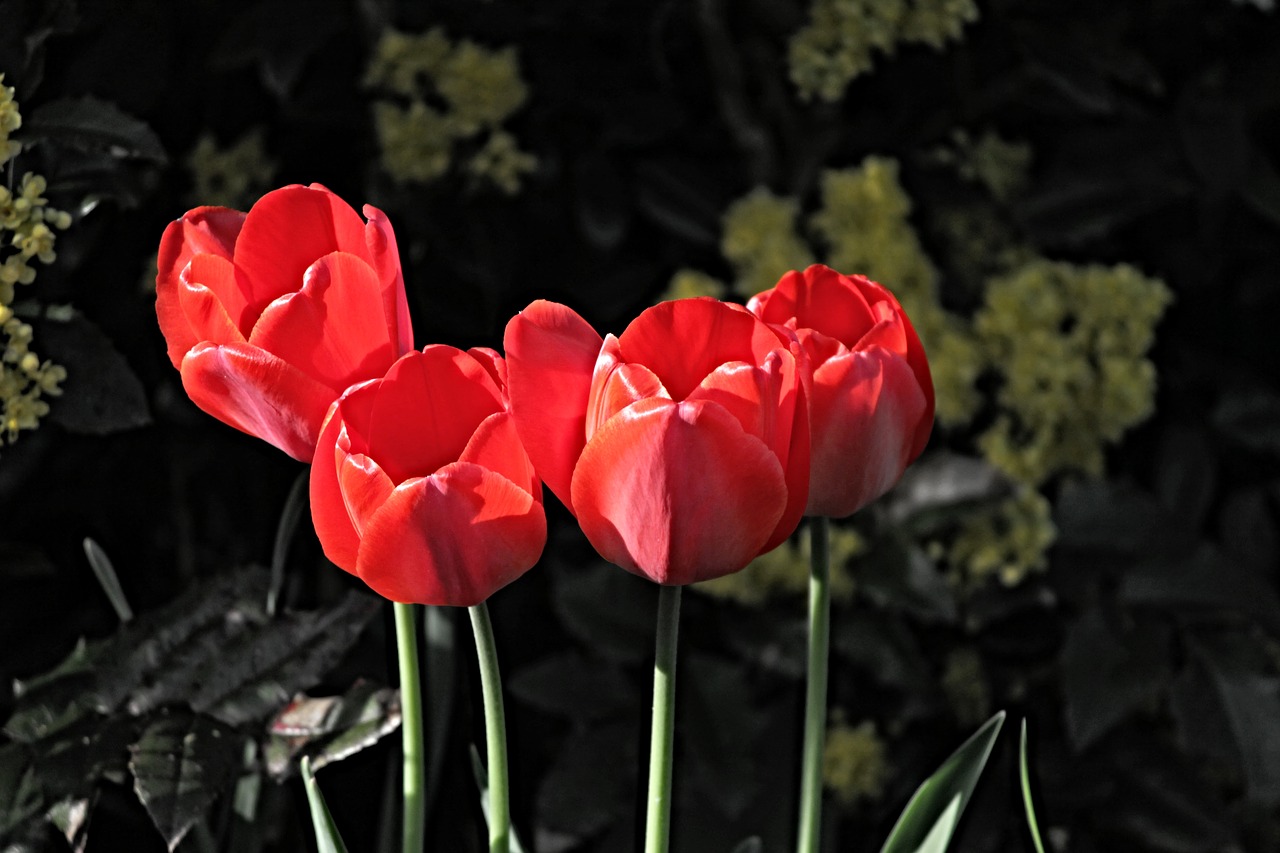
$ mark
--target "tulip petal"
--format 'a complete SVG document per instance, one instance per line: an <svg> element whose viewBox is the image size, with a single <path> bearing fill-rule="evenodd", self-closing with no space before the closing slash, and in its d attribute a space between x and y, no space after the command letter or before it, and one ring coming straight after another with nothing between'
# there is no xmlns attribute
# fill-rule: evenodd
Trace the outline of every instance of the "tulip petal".
<svg viewBox="0 0 1280 853"><path fill-rule="evenodd" d="M901 311L894 311L885 301L875 304L877 321L850 349L859 350L868 349L874 346L882 347L890 352L905 358L908 352L908 342L902 320Z"/></svg>
<svg viewBox="0 0 1280 853"><path fill-rule="evenodd" d="M542 508L526 491L500 475L468 462L451 464L429 477L411 480L397 487L366 527L358 558L358 574L375 591L393 601L473 607L535 565L546 542L546 525Z"/></svg>
<svg viewBox="0 0 1280 853"><path fill-rule="evenodd" d="M365 228L365 240L371 262L382 285L383 305L388 328L395 329L394 342L398 356L414 349L412 328L397 243L390 221L381 210L371 205L365 205L362 210L367 221Z"/></svg>
<svg viewBox="0 0 1280 853"><path fill-rule="evenodd" d="M808 514L840 518L849 515L883 494L896 483L912 458L913 440L926 409L925 395L906 360L884 349L875 347L830 360L818 368L814 374L812 412L812 475L807 510Z"/></svg>
<svg viewBox="0 0 1280 853"><path fill-rule="evenodd" d="M312 520L324 553L329 560L347 572L355 574L360 541L360 536L355 527L343 495L338 473L338 459L348 455L339 448L339 437L345 431L338 401L329 410L320 433L310 472L309 491Z"/></svg>
<svg viewBox="0 0 1280 853"><path fill-rule="evenodd" d="M276 299L262 314L249 337L250 343L273 353L334 390L334 397L354 382L382 375L398 356L381 308L380 285L372 268L362 259L349 253L334 252L316 260L307 270L302 289Z"/></svg>
<svg viewBox="0 0 1280 853"><path fill-rule="evenodd" d="M244 312L245 304L235 282L236 272L230 261L213 255L196 255L182 276L179 288L179 301L192 331L203 341L218 343L242 343L246 340L240 326L240 319Z"/></svg>
<svg viewBox="0 0 1280 853"><path fill-rule="evenodd" d="M590 325L571 309L557 303L539 300L530 305L508 323L504 338L511 410L520 436L535 469L545 484L572 512L571 485L574 468L586 442L585 423L593 373L603 341Z"/></svg>
<svg viewBox="0 0 1280 853"><path fill-rule="evenodd" d="M704 377L726 362L737 361L760 364L769 352L779 347L782 340L781 336L741 306L703 297L663 302L642 312L619 337L621 361L644 364L654 373L674 400L683 400L697 387Z"/></svg>
<svg viewBox="0 0 1280 853"><path fill-rule="evenodd" d="M198 407L227 424L264 440L301 461L311 462L319 431L329 405L333 402L334 392L276 356L250 344L204 344L197 344L182 360L181 370L184 389Z"/></svg>
<svg viewBox="0 0 1280 853"><path fill-rule="evenodd" d="M758 439L746 433L735 417L716 404L703 401L679 403L652 397L633 405L608 421L585 448L572 481L573 500L582 529L602 557L624 568L663 584L684 584L725 575L743 568L761 550L781 519L788 499L784 473L775 455Z"/></svg>
<svg viewBox="0 0 1280 853"><path fill-rule="evenodd" d="M470 355L488 372L495 385L506 394L507 384L505 361L499 353L491 348L481 347L474 347L465 351Z"/></svg>
<svg viewBox="0 0 1280 853"><path fill-rule="evenodd" d="M314 261L336 251L351 252L363 257L368 251L365 235L365 223L357 213L338 196L318 185L307 186L293 185L266 193L248 212L235 247L234 262L245 274L251 286L251 306L259 312L279 297L299 290L303 283L304 275ZM380 286L373 305L381 307L383 303Z"/></svg>
<svg viewBox="0 0 1280 853"><path fill-rule="evenodd" d="M811 328L851 346L875 324L877 318L859 286L873 283L861 276L845 276L826 266L815 263L802 272L792 271L785 274L767 299L759 302L760 317L767 322L781 324L792 318L796 319L798 327Z"/></svg>
<svg viewBox="0 0 1280 853"><path fill-rule="evenodd" d="M540 483L519 437L513 420L508 412L503 411L491 415L481 422L458 458L459 462L470 462L501 475L529 493L541 504L541 490Z"/></svg>
<svg viewBox="0 0 1280 853"><path fill-rule="evenodd" d="M361 454L344 456L338 463L337 473L343 500L351 522L357 533L362 534L371 518L391 494L396 486L378 464L368 456Z"/></svg>
<svg viewBox="0 0 1280 853"><path fill-rule="evenodd" d="M224 208L203 207L192 210L167 226L162 237L157 259L156 306L160 328L166 340L168 355L176 368L180 368L182 359L189 350L202 340L190 327L180 301L181 274L195 255L203 253L230 258L245 217L244 213Z"/></svg>
<svg viewBox="0 0 1280 853"><path fill-rule="evenodd" d="M595 367L586 420L586 438L588 443L598 428L612 416L633 403L651 397L672 398L652 371L640 364L621 363L618 339L611 334L606 337Z"/></svg>
<svg viewBox="0 0 1280 853"><path fill-rule="evenodd" d="M381 382L370 416L365 453L377 459L393 482L401 483L412 477L427 476L458 459L478 426L485 418L504 409L501 393L481 364L468 354L449 346L431 345L422 351L405 355L394 364Z"/></svg>

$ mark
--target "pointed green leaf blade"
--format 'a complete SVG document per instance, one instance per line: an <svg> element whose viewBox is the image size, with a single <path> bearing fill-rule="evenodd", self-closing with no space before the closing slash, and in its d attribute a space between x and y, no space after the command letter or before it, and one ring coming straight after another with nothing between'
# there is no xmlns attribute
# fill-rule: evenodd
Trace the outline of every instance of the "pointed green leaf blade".
<svg viewBox="0 0 1280 853"><path fill-rule="evenodd" d="M1021 724L1019 752L1019 772L1021 789L1026 818L1036 853L1045 853L1040 834L1030 787L1030 777L1027 758L1027 724L1024 717Z"/></svg>
<svg viewBox="0 0 1280 853"><path fill-rule="evenodd" d="M470 750L473 773L480 793L481 804L486 826L488 826L489 818L488 773L477 749L473 743ZM526 853L514 826L512 825L510 835L510 853Z"/></svg>
<svg viewBox="0 0 1280 853"><path fill-rule="evenodd" d="M945 850L989 756L1005 718L1003 711L994 716L949 757L936 772L921 784L902 813L882 848L880 853L938 853Z"/></svg>
<svg viewBox="0 0 1280 853"><path fill-rule="evenodd" d="M304 756L301 762L301 772L308 800L319 853L347 853L347 849L339 833L335 822L326 804L314 774L310 759Z"/></svg>

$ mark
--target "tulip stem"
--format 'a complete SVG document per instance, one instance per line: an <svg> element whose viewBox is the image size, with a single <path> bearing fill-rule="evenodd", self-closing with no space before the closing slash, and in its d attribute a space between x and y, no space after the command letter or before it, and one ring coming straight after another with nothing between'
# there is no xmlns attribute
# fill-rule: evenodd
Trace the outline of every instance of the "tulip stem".
<svg viewBox="0 0 1280 853"><path fill-rule="evenodd" d="M809 603L808 672L804 724L799 824L797 853L819 853L822 799L822 761L825 741L828 670L830 602L829 587L830 562L829 547L829 523L826 517L813 517L809 519L811 539L811 565L809 589Z"/></svg>
<svg viewBox="0 0 1280 853"><path fill-rule="evenodd" d="M498 661L492 626L486 603L482 602L469 608L475 639L480 672L486 725L490 853L510 853L510 822L505 722L504 707Z"/></svg>
<svg viewBox="0 0 1280 853"><path fill-rule="evenodd" d="M394 607L398 652L402 718L403 768L403 808L402 853L421 853L424 847L426 770L421 686L419 670L415 604L395 602Z"/></svg>
<svg viewBox="0 0 1280 853"><path fill-rule="evenodd" d="M678 626L682 586L660 586L656 630L653 700L649 769L645 853L666 853L669 846L673 752L675 679Z"/></svg>

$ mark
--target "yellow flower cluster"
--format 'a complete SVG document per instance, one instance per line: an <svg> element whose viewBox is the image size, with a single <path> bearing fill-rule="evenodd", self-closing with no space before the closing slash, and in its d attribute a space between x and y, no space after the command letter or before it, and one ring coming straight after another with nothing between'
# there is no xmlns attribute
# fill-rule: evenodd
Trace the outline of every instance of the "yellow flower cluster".
<svg viewBox="0 0 1280 853"><path fill-rule="evenodd" d="M738 572L696 584L695 589L716 597L732 600L747 606L758 607L773 599L803 595L808 589L811 553L810 537L806 534L758 557ZM854 579L849 567L850 560L866 551L866 542L855 529L839 525L829 527L829 552L831 564L829 586L832 600L845 603L852 599L855 589Z"/></svg>
<svg viewBox="0 0 1280 853"><path fill-rule="evenodd" d="M489 50L467 40L452 43L441 28L414 35L388 29L381 37L366 73L365 84L389 96L374 102L374 121L382 153L383 169L399 182L429 182L448 172L459 143L473 142L464 168L471 176L489 182L509 195L518 192L522 177L536 169L536 157L520 150L514 137L500 126L527 101L528 89L521 77L515 49Z"/></svg>
<svg viewBox="0 0 1280 853"><path fill-rule="evenodd" d="M727 295L728 287L718 279L700 271L685 268L677 271L673 276L667 288L659 298L659 302L687 298L707 296L721 300Z"/></svg>
<svg viewBox="0 0 1280 853"><path fill-rule="evenodd" d="M885 744L878 734L874 721L864 721L855 727L836 719L827 729L823 755L822 770L824 784L844 806L851 806L862 800L875 800L882 796L890 771L885 752Z"/></svg>
<svg viewBox="0 0 1280 853"><path fill-rule="evenodd" d="M10 134L21 127L22 120L17 103L14 99L15 91L13 87L3 86L4 74L0 72L0 166L19 154L21 147L19 142L10 139Z"/></svg>
<svg viewBox="0 0 1280 853"><path fill-rule="evenodd" d="M1051 518L1051 504L1038 490L1024 486L1013 496L984 511L977 511L966 515L947 552L948 562L957 574L952 576L960 583L972 587L994 577L1007 586L1014 586L1022 582L1029 573L1046 568L1046 552L1056 539L1056 529Z"/></svg>
<svg viewBox="0 0 1280 853"><path fill-rule="evenodd" d="M1029 143L1003 140L996 132L986 131L975 140L965 130L957 130L952 136L955 145L954 164L959 177L983 185L995 200L1003 202L1008 201L1018 194L1025 186L1031 164L1032 153Z"/></svg>
<svg viewBox="0 0 1280 853"><path fill-rule="evenodd" d="M43 177L27 172L16 190L0 185L0 345L4 346L0 360L0 443L13 443L22 430L36 429L40 418L48 413L48 403L41 397L61 394L60 384L66 377L65 369L39 357L31 348L33 328L14 315L17 285L30 285L36 274L33 262L48 264L56 259L54 228L65 229L71 222L70 214L48 207L45 197L46 182ZM8 139L9 133L21 126L21 118L12 88L0 85L0 165L19 153L18 144Z"/></svg>
<svg viewBox="0 0 1280 853"><path fill-rule="evenodd" d="M721 250L724 256L734 267L737 277L733 287L742 296L750 296L774 286L781 275L789 270L802 269L813 263L813 253L798 232L799 202L794 199L775 195L764 187L757 187L747 195L733 202L724 214Z"/></svg>
<svg viewBox="0 0 1280 853"><path fill-rule="evenodd" d="M1037 259L991 281L973 323L989 364L1003 373L1004 383L998 394L999 416L977 442L988 459L1015 478L1036 486L1056 473L1075 470L1099 476L1103 471L1105 445L1117 441L1125 431L1151 414L1156 382L1155 367L1145 356L1154 339L1154 328L1173 296L1162 281L1144 276L1131 266L1082 266Z"/></svg>
<svg viewBox="0 0 1280 853"><path fill-rule="evenodd" d="M871 69L875 52L891 55L899 43L923 43L940 50L947 41L958 39L965 24L977 20L978 10L974 0L814 0L808 25L795 33L789 43L790 77L804 99L818 98L830 102L839 101L850 81Z"/></svg>
<svg viewBox="0 0 1280 853"><path fill-rule="evenodd" d="M271 186L277 166L267 157L262 129L257 127L226 148L221 148L211 135L203 134L185 161L193 179L193 189L189 196L193 204L219 206L237 209L245 209Z"/></svg>

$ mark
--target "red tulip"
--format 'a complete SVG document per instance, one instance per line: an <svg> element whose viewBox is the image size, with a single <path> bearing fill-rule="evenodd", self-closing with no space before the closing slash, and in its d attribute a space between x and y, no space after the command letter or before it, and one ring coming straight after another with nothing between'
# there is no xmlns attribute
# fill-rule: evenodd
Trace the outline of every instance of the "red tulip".
<svg viewBox="0 0 1280 853"><path fill-rule="evenodd" d="M793 334L764 324L741 307L708 299L688 299L662 303L643 312L619 337L602 338L581 317L563 305L537 300L508 323L505 336L513 417L536 470L548 486L575 515L590 542L609 561L660 583L679 585L732 573L791 534L802 516L808 488L808 413L800 348Z"/></svg>
<svg viewBox="0 0 1280 853"><path fill-rule="evenodd" d="M753 297L747 307L764 321L794 329L806 353L812 374L811 421L812 447L812 475L806 514L844 518L889 490L926 445L933 425L934 393L928 364L920 340L897 300L880 285L861 276L846 276L820 264L784 275L776 287Z"/></svg>
<svg viewBox="0 0 1280 853"><path fill-rule="evenodd" d="M340 198L318 184L280 188L262 197L247 214L219 207L198 207L167 226L158 255L157 314L172 363L180 369L185 390L201 409L236 428L260 437L301 461L310 461L322 421L331 403L351 384L380 376L401 355L414 347L394 233L382 211L365 206L366 222Z"/></svg>
<svg viewBox="0 0 1280 853"><path fill-rule="evenodd" d="M397 360L384 377L353 386L332 404L325 419L311 471L310 490L313 521L326 556L338 566L361 577L377 593L397 602L463 606L476 605L529 569L538 560L547 537L540 485L507 410L503 359L491 350L464 351L436 344Z"/></svg>

